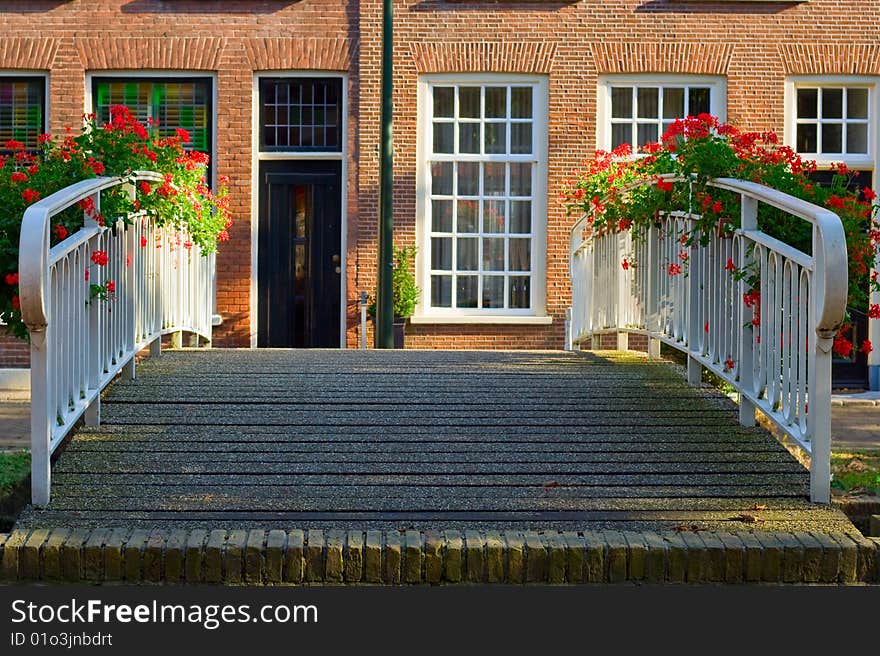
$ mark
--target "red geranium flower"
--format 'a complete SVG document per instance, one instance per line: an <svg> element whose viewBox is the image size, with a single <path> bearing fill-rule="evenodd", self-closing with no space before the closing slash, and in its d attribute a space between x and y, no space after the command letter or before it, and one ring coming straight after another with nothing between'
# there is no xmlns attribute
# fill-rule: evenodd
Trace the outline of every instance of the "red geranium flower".
<svg viewBox="0 0 880 656"><path fill-rule="evenodd" d="M106 283L105 284L105 288L108 293L114 293L116 289L115 283L112 279L108 279Z"/></svg>
<svg viewBox="0 0 880 656"><path fill-rule="evenodd" d="M27 174L17 171L10 174L10 182L25 182L29 179Z"/></svg>
<svg viewBox="0 0 880 656"><path fill-rule="evenodd" d="M18 295L14 295L11 300L12 306L15 310L20 308L20 300Z"/></svg>
<svg viewBox="0 0 880 656"><path fill-rule="evenodd" d="M7 285L14 286L19 284L19 275L16 271L16 273L10 273L5 275L5 281Z"/></svg>
<svg viewBox="0 0 880 656"><path fill-rule="evenodd" d="M61 224L57 224L54 228L54 232L57 237L59 241L63 241L67 237L68 233L67 229Z"/></svg>
<svg viewBox="0 0 880 656"><path fill-rule="evenodd" d="M31 204L35 202L40 200L40 193L30 188L26 188L22 193L22 197L27 203Z"/></svg>
<svg viewBox="0 0 880 656"><path fill-rule="evenodd" d="M104 251L100 250L92 251L91 259L96 265L103 266L107 265L109 260L108 254Z"/></svg>
<svg viewBox="0 0 880 656"><path fill-rule="evenodd" d="M728 271L732 271L736 270L736 267L732 259L733 258L728 258L727 261L725 268Z"/></svg>
<svg viewBox="0 0 880 656"><path fill-rule="evenodd" d="M860 351L866 355L870 354L873 350L872 345L870 340L863 340Z"/></svg>

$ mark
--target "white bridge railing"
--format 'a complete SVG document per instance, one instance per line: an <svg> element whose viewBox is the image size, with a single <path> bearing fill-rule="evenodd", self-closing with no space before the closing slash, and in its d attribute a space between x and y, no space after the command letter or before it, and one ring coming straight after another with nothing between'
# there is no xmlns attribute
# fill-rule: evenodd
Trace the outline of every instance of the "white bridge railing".
<svg viewBox="0 0 880 656"><path fill-rule="evenodd" d="M699 385L703 366L733 386L740 396L739 419L742 426L754 425L756 408L811 455L811 499L816 502L830 502L831 347L844 318L848 289L846 240L840 219L832 212L761 185L733 179L715 179L710 185L739 194L741 201L741 227L732 233L713 232L707 244L682 245L682 236L691 232L696 215L673 211L661 216L643 239L627 231L592 234L586 216L571 229L570 262L573 295L571 312L570 341L575 347L606 334L617 334L617 348L626 349L629 334L646 335L650 357L659 357L661 341L688 354L688 382ZM812 254L797 250L758 230L758 206L762 202L812 224ZM760 280L756 294L748 280L734 274L734 269L756 271ZM684 180L666 177L678 184L689 184ZM639 184L655 184L654 179Z"/></svg>
<svg viewBox="0 0 880 656"><path fill-rule="evenodd" d="M129 226L120 220L113 226L103 227L85 211L83 227L50 249L53 217L90 197L99 212L102 192L124 185L127 193L133 197L135 187L116 178L97 178L76 183L27 208L21 230L19 271L21 310L31 338L31 422L32 500L35 505L47 505L51 494L51 455L82 416L88 425L100 424L100 398L102 390L120 371L134 379L136 354L149 345L151 354L159 354L162 336L171 333L178 343L183 330L211 343L214 255L202 256L198 246L188 244L186 235L170 227L159 227L151 217L139 212L131 216ZM116 289L105 298L91 298L91 284L104 285L111 279ZM137 181L163 182L161 174L138 173ZM107 264L99 265L91 259L96 250L107 253Z"/></svg>

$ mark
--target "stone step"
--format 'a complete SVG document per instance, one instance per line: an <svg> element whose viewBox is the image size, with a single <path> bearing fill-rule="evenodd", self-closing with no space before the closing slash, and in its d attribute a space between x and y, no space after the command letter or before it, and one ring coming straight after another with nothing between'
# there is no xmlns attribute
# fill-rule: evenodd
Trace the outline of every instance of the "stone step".
<svg viewBox="0 0 880 656"><path fill-rule="evenodd" d="M640 582L709 583L851 583L880 581L877 553L880 541L842 532L649 531L617 530L589 531L448 530L442 531L275 529L151 530L135 528L55 529L46 528L0 535L0 580L17 581L116 582L263 584L293 583L456 584L465 583L560 584Z"/></svg>

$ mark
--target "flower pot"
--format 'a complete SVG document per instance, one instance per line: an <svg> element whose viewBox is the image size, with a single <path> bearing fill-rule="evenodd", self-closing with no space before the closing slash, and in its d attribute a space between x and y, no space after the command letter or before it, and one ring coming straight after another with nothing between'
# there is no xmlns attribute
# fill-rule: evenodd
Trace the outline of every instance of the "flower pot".
<svg viewBox="0 0 880 656"><path fill-rule="evenodd" d="M404 349L405 335L405 326L406 318L396 317L395 316L393 324L393 341L395 349Z"/></svg>

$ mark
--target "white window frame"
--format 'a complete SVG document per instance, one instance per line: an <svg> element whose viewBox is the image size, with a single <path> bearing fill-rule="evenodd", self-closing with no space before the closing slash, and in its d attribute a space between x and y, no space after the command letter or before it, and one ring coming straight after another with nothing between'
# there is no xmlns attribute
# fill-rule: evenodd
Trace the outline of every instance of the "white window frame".
<svg viewBox="0 0 880 656"><path fill-rule="evenodd" d="M417 280L422 292L412 323L550 324L553 318L546 315L546 295L548 148L548 81L546 76L519 74L474 74L452 73L423 75L419 78L417 109L418 116L416 190L416 241L418 248L416 259ZM517 160L532 163L532 208L530 304L528 309L431 307L431 212L430 189L431 177L430 162L431 158L458 161L506 161ZM512 85L531 86L533 90L533 153L526 155L433 155L432 100L433 85L444 86L454 85L473 86Z"/></svg>
<svg viewBox="0 0 880 656"><path fill-rule="evenodd" d="M867 88L869 93L868 104L868 154L846 154L798 153L808 160L815 160L819 169L828 169L832 164L842 162L850 168L859 169L872 169L875 179L880 170L880 77L874 76L804 75L806 76L792 76L786 79L785 88L785 124L784 143L796 150L797 110L797 90L804 87L809 88L826 87L835 88L848 87Z"/></svg>
<svg viewBox="0 0 880 656"><path fill-rule="evenodd" d="M597 148L611 151L612 135L611 88L620 86L633 87L708 87L710 94L710 112L722 122L727 121L727 82L725 77L699 75L647 73L643 74L621 74L602 76L598 82L596 137ZM637 115L637 105L632 109ZM662 130L657 136L662 136ZM637 147L633 144L634 152Z"/></svg>

